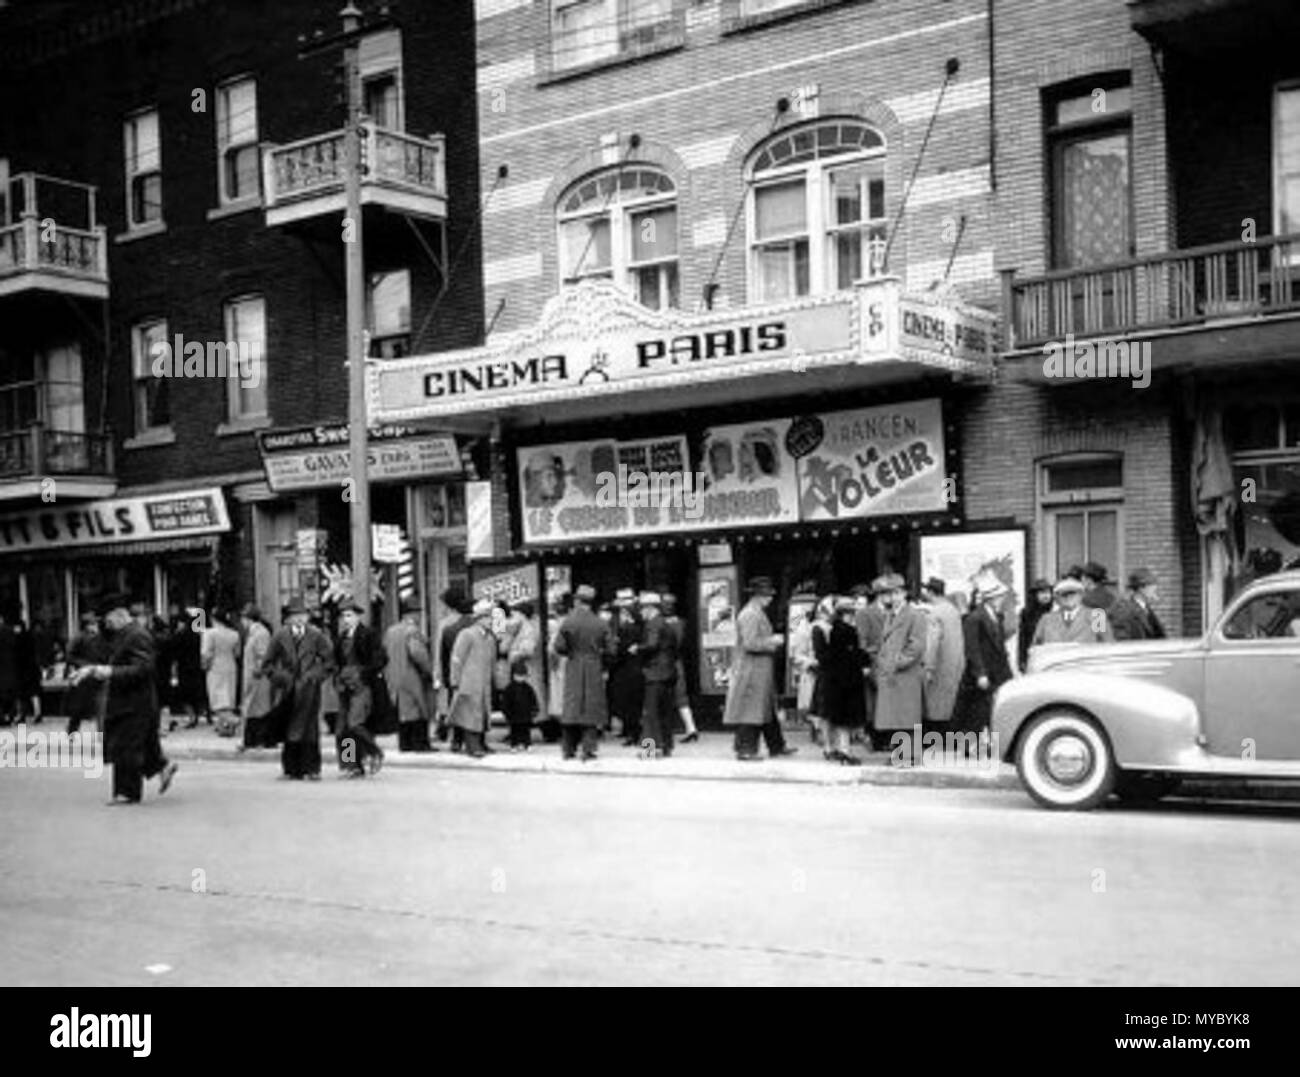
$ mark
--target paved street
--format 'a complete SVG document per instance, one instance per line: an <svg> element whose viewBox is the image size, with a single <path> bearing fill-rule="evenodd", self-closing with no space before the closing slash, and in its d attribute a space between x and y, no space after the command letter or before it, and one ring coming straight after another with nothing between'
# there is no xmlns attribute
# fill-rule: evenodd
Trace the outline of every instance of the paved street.
<svg viewBox="0 0 1300 1077"><path fill-rule="evenodd" d="M7 984L1009 984L1296 984L1300 959L1293 913L1300 899L1300 807L1172 804L1153 810L1058 815L1034 809L1022 795L998 791L709 781L388 768L372 782L283 783L269 763L185 760L173 791L138 808L106 809L107 779L85 780L77 771L7 770L1 773L0 982Z"/></svg>

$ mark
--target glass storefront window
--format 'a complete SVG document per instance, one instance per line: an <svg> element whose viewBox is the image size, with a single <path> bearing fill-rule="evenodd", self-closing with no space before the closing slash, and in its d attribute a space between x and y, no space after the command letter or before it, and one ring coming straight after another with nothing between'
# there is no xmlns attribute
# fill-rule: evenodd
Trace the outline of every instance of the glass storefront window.
<svg viewBox="0 0 1300 1077"><path fill-rule="evenodd" d="M52 666L57 651L65 651L67 642L67 613L63 566L43 565L26 569L28 606L25 615L35 637L38 662L44 667Z"/></svg>
<svg viewBox="0 0 1300 1077"><path fill-rule="evenodd" d="M1292 460L1257 463L1239 462L1234 467L1236 484L1240 490L1245 479L1254 482L1255 501L1242 500L1237 535L1239 556L1229 586L1229 594L1234 594L1251 581L1286 568L1300 567L1300 457Z"/></svg>

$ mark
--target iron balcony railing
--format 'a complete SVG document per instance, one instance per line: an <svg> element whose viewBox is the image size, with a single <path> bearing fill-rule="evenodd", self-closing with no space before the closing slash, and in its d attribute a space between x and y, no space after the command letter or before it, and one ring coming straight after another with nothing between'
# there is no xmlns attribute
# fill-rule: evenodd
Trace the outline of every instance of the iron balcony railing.
<svg viewBox="0 0 1300 1077"><path fill-rule="evenodd" d="M92 186L29 172L12 175L0 191L0 281L21 274L36 273L51 274L107 286L108 281L106 229L96 221L96 189Z"/></svg>
<svg viewBox="0 0 1300 1077"><path fill-rule="evenodd" d="M386 188L446 201L445 142L441 135L425 139L368 124L363 127L363 157L368 165L362 180L363 187ZM290 202L343 194L344 187L345 141L343 129L282 145L265 148L263 158L264 177L268 209Z"/></svg>
<svg viewBox="0 0 1300 1077"><path fill-rule="evenodd" d="M37 423L25 429L0 433L0 479L62 475L113 476L114 468L112 437L108 435L54 430Z"/></svg>
<svg viewBox="0 0 1300 1077"><path fill-rule="evenodd" d="M1013 269L1002 271L1007 350L1033 349L1065 337L1119 336L1196 326L1217 320L1265 316L1300 309L1300 233L1177 250L1107 265L1059 271L1017 280Z"/></svg>

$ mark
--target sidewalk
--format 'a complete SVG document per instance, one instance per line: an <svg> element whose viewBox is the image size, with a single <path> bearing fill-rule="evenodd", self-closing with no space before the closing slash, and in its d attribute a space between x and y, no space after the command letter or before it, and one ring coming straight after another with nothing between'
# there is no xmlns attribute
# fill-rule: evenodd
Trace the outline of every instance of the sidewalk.
<svg viewBox="0 0 1300 1077"><path fill-rule="evenodd" d="M595 761L563 760L559 744L543 744L536 732L530 751L512 754L503 742L505 727L494 727L487 740L492 753L478 760L451 751L448 743L439 743L436 753L398 752L396 734L377 738L385 753L385 768L464 769L541 773L588 774L625 777L671 777L680 779L778 782L838 786L862 784L1020 790L1014 768L1004 764L971 761L966 767L894 767L888 753L868 753L859 746L854 751L865 762L856 768L824 760L821 747L811 743L806 730L788 730L788 740L797 755L744 763L734 758L731 733L703 732L698 742L678 745L672 758L643 758L638 749L623 746L618 738L604 738ZM195 728L164 732L163 749L171 759L241 760L279 765L279 749L238 750L236 739L219 736L205 723ZM335 739L322 728L321 747L326 773L336 768Z"/></svg>

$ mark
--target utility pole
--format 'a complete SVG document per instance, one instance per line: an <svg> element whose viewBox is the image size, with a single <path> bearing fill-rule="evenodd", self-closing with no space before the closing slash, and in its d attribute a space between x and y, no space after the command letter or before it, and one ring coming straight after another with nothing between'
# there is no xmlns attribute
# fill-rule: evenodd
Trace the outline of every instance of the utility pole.
<svg viewBox="0 0 1300 1077"><path fill-rule="evenodd" d="M363 104L359 60L359 43L362 36L394 24L384 9L380 18L362 27L360 9L350 0L339 13L343 23L342 34L317 38L299 52L300 58L342 46L346 110L344 132L344 160L345 214L342 222L345 259L350 480L350 529L354 599L369 613L371 561L370 496L367 465L368 445L368 425L366 391L364 248L361 197Z"/></svg>
<svg viewBox="0 0 1300 1077"><path fill-rule="evenodd" d="M348 411L351 491L350 520L353 583L353 598L369 614L370 610L371 535L368 465L368 422L366 400L363 216L361 202L361 121L363 108L357 33L360 28L360 12L350 0L341 13L346 39L343 56L346 85L345 164L345 208L346 306L349 401Z"/></svg>

